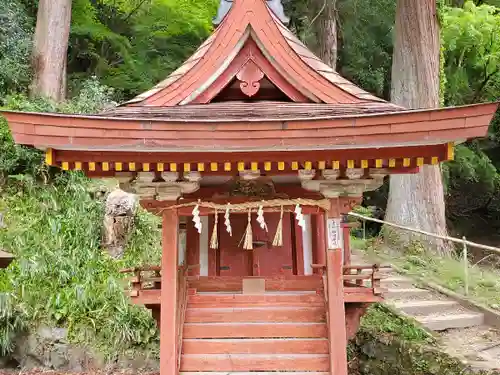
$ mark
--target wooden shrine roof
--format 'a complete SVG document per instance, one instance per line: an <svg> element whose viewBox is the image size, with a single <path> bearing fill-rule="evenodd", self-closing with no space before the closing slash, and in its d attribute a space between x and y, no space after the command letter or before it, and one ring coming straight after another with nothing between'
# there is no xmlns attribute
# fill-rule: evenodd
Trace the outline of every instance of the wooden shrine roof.
<svg viewBox="0 0 500 375"><path fill-rule="evenodd" d="M313 54L285 27L263 0L235 0L218 28L182 66L152 89L122 105L99 114L86 116L65 114L29 113L6 111L0 113L7 117L15 142L44 149L75 151L83 158L86 151L110 152L129 152L141 158L149 153L176 153L177 157L183 153L210 152L215 153L292 151L370 149L439 145L485 136L498 104L494 103L438 109L408 110L373 96L342 77ZM266 97L278 95L280 99ZM92 162L80 158L79 162Z"/></svg>
<svg viewBox="0 0 500 375"><path fill-rule="evenodd" d="M301 93L304 97L301 101L332 104L337 103L349 104L380 103L380 108L386 107L388 111L393 111L395 106L363 90L341 76L317 57L276 17L263 0L239 0L234 2L228 14L214 32L185 63L164 80L148 91L139 95L123 105L144 106L169 106L189 104L197 101L204 91L211 89L211 84L221 76L231 61L235 59L248 40L254 40L263 54L272 64L273 68ZM202 98L201 102L207 103L211 98Z"/></svg>
<svg viewBox="0 0 500 375"><path fill-rule="evenodd" d="M288 103L268 101L256 102L240 102L233 101L229 102L202 104L194 104L186 106L161 107L151 106L124 106L113 108L103 112L98 116L122 118L134 118L157 119L172 121L212 121L216 120L221 122L255 120L263 121L328 119L354 115L382 113L403 111L403 108L395 105L390 106L377 103L347 104Z"/></svg>
<svg viewBox="0 0 500 375"><path fill-rule="evenodd" d="M303 112L295 119L285 119L268 109L264 118L255 103L254 116L243 115L237 119L235 114L228 114L224 121L221 117L186 118L186 113L173 118L163 118L87 116L42 113L2 112L9 122L14 139L18 143L44 148L68 150L163 151L192 151L276 151L332 149L438 144L485 136L498 104L491 103L459 107L428 110L399 111L388 113L371 113L360 115L329 115L325 112L315 118ZM221 109L220 104L213 107ZM203 108L212 108L207 105Z"/></svg>

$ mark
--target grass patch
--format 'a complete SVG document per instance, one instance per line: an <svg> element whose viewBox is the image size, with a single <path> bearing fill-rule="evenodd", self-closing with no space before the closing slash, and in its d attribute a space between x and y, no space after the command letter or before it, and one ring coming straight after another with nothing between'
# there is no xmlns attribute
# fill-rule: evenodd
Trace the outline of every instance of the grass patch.
<svg viewBox="0 0 500 375"><path fill-rule="evenodd" d="M67 327L71 341L96 346L104 355L136 349L156 348L158 343L156 324L146 309L131 305L123 292L125 283L118 271L122 268L143 263L158 263L161 256L159 223L157 218L141 210L136 220L136 229L123 259L119 260L112 259L100 249L102 220L104 204L90 195L91 182L78 173L61 174L52 185L42 185L25 176L9 180L0 194L0 211L5 213L6 229L0 229L0 247L16 255L16 259L9 268L0 272L0 293L10 294L12 303L22 307L23 316L29 325L44 323L54 326ZM4 319L0 318L0 332L8 329L7 324L13 320L12 313ZM2 351L12 350L11 340L5 340L0 342Z"/></svg>
<svg viewBox="0 0 500 375"><path fill-rule="evenodd" d="M361 324L362 329L375 332L391 334L398 337L398 339L418 343L431 343L435 341L432 335L417 325L412 321L393 312L388 306L380 304L375 304L369 308L368 312L362 317Z"/></svg>

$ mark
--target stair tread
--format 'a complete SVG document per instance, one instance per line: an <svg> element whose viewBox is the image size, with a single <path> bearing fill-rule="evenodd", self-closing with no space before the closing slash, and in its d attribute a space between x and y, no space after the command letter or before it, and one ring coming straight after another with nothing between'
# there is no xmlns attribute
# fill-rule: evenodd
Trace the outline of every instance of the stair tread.
<svg viewBox="0 0 500 375"><path fill-rule="evenodd" d="M199 310L219 312L231 312L248 311L265 310L269 310L286 311L291 310L295 311L296 309L305 310L310 310L325 309L318 306L307 306L301 305L293 306L295 305L277 306L268 305L266 306L246 306L224 307L216 307L202 308L194 306L188 305L187 310Z"/></svg>
<svg viewBox="0 0 500 375"><path fill-rule="evenodd" d="M291 370L302 371L323 372L328 370L330 358L328 354L192 354L183 354L181 357L181 372L192 371L208 371L215 372L219 371L233 372L280 371L291 372Z"/></svg>
<svg viewBox="0 0 500 375"><path fill-rule="evenodd" d="M418 291L419 292L428 292L428 290L420 288L387 288L388 293L389 292L392 292L396 291L400 293L404 293L407 292L409 293Z"/></svg>
<svg viewBox="0 0 500 375"><path fill-rule="evenodd" d="M421 306L436 305L447 305L451 306L458 305L458 302L454 301L446 300L418 300L414 301L404 301L394 302L393 304L396 308L413 307Z"/></svg>
<svg viewBox="0 0 500 375"><path fill-rule="evenodd" d="M185 372L181 371L178 375L275 375L284 374L288 373L294 375L330 375L330 372L320 372L288 371L282 371L278 372L274 371L242 372L230 372L226 371L220 372L209 372L201 371L199 372L195 371Z"/></svg>
<svg viewBox="0 0 500 375"><path fill-rule="evenodd" d="M216 357L225 358L229 357L236 358L247 358L251 359L254 358L258 359L277 358L275 357L284 358L308 358L327 357L330 355L326 354L237 354L225 353L223 354L182 354L182 357L201 357L218 358Z"/></svg>
<svg viewBox="0 0 500 375"><path fill-rule="evenodd" d="M470 312L472 313L459 314L455 313L443 314L436 314L429 316L420 316L416 318L419 322L443 321L447 321L452 320L472 318L478 317L482 317L485 316L481 313Z"/></svg>
<svg viewBox="0 0 500 375"><path fill-rule="evenodd" d="M261 339L254 338L248 339L213 339L184 339L182 348L183 354L273 354L328 354L328 340L325 338L303 338L279 338Z"/></svg>
<svg viewBox="0 0 500 375"><path fill-rule="evenodd" d="M299 325L303 326L304 325L325 325L325 322L195 322L191 323L186 321L185 325L193 326L220 325L218 326L227 325L231 326L252 325L257 325L255 326L262 325L260 326L269 325L280 325L282 326L287 325L291 325L295 326Z"/></svg>
<svg viewBox="0 0 500 375"><path fill-rule="evenodd" d="M266 296L279 295L284 295L288 296L293 295L305 295L316 294L315 289L310 291L267 291L263 293L252 293L254 294L231 291L213 292L197 292L196 294L205 296L209 295L222 296L232 295L241 296L261 296L268 295Z"/></svg>
<svg viewBox="0 0 500 375"><path fill-rule="evenodd" d="M307 340L314 341L328 341L327 337L323 338L304 338L293 337L289 338L186 338L182 341L195 341L218 342L246 342L253 341L251 342L262 341L268 342L271 341L303 341Z"/></svg>

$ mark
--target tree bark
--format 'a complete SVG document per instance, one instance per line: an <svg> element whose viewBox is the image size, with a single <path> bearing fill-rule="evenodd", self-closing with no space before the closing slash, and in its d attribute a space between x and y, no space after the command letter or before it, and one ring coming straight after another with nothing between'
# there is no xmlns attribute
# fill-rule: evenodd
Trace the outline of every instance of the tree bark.
<svg viewBox="0 0 500 375"><path fill-rule="evenodd" d="M426 108L434 108L439 106L439 75L440 43L436 4L435 0L398 0L396 13L395 40L392 71L392 80L391 99L394 103L411 109ZM391 175L390 180L390 186L386 217L387 221L441 235L447 235L445 212L445 204L441 170L439 166L423 166L418 174L408 175ZM448 246L441 241L427 238L418 238L431 245L432 250L440 254L448 254ZM410 238L408 234L398 233L399 239L407 242Z"/></svg>
<svg viewBox="0 0 500 375"><path fill-rule="evenodd" d="M336 4L336 0L314 0L314 7L313 29L317 40L317 44L315 51L319 58L334 69L336 69L337 57L338 52L337 39Z"/></svg>
<svg viewBox="0 0 500 375"><path fill-rule="evenodd" d="M56 101L60 101L64 99L66 91L66 67L68 44L71 19L71 0L41 0L39 1L32 59L34 77L31 88L31 94L38 96L46 96Z"/></svg>

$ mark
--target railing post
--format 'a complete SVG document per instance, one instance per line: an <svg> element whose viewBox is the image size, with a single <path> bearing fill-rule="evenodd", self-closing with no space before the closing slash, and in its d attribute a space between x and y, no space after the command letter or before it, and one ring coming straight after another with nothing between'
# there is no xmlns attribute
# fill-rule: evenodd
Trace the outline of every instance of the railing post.
<svg viewBox="0 0 500 375"><path fill-rule="evenodd" d="M468 253L467 248L466 237L464 236L462 237L463 243L463 254L464 274L464 283L465 295L467 296L469 293L469 288L468 261Z"/></svg>
<svg viewBox="0 0 500 375"><path fill-rule="evenodd" d="M362 219L363 231L363 240L366 241L366 220L364 219Z"/></svg>

